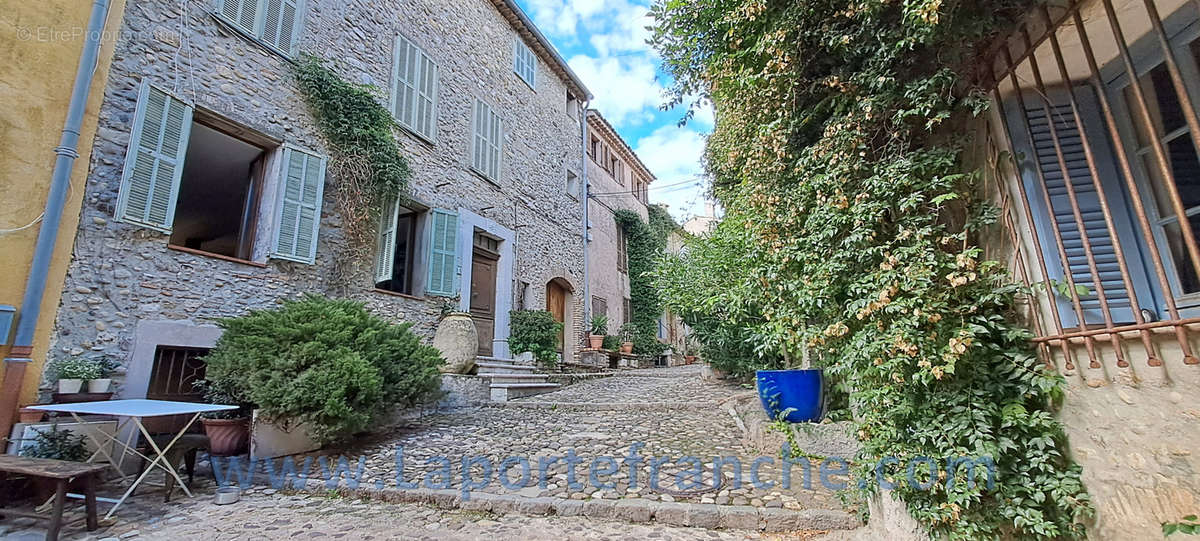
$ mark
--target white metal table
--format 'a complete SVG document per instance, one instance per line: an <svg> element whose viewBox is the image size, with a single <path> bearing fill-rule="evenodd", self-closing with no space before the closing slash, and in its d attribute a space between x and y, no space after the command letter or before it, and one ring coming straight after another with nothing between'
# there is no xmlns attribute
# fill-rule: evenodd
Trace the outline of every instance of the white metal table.
<svg viewBox="0 0 1200 541"><path fill-rule="evenodd" d="M89 457L88 462L94 462L98 455L103 455L124 480L127 476L120 468L126 454L131 453L151 461L104 517L109 518L156 466L173 477L187 495L192 496L191 492L167 459L166 454L175 443L194 423L204 413L237 409L238 406L142 399L115 400L31 406L31 409L51 412L68 413L78 422L83 422L79 415L108 415L122 418L112 436L101 431L101 435L123 448L119 460L115 460L91 431L86 435L97 446L97 450ZM164 446L160 449L142 423L142 418L181 415L193 415L183 428ZM119 437L123 427L130 422L134 424L156 456L151 459L137 450L131 441L121 441ZM135 440L138 434L134 433L130 440Z"/></svg>

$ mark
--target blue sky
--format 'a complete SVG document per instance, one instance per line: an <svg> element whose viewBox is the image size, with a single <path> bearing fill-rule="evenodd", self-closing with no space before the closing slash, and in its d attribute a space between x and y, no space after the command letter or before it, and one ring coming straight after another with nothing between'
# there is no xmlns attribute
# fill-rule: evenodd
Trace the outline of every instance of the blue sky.
<svg viewBox="0 0 1200 541"><path fill-rule="evenodd" d="M710 110L705 109L683 127L676 126L684 113L683 106L663 112L660 107L666 100L663 92L670 79L659 69L661 61L645 40L650 33L644 28L654 22L647 15L649 3L636 0L516 0L554 45L595 96L591 106L601 112L615 127L657 178L650 188L650 202L666 204L673 215L680 220L704 211L704 188L698 177L702 171L700 159L703 148L703 136L711 131L713 118Z"/></svg>

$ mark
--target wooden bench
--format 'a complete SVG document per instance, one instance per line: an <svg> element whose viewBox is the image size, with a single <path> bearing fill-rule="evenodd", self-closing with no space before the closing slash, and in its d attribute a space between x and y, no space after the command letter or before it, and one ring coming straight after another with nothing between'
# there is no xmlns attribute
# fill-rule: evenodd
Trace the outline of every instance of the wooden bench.
<svg viewBox="0 0 1200 541"><path fill-rule="evenodd" d="M56 541L62 525L63 512L67 497L68 483L77 479L81 484L85 499L87 531L92 531L98 528L95 489L98 473L109 467L107 464L86 463L49 459L24 457L15 455L0 454L0 475L17 475L53 480L55 484L55 492L52 511L49 515L28 511L7 508L0 510L0 514L45 519L50 521L46 536L47 541Z"/></svg>

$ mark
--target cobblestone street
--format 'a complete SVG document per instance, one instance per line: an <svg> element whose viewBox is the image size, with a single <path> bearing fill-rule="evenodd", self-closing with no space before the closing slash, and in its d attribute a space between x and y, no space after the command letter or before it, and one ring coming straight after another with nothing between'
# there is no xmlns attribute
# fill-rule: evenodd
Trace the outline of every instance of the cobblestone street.
<svg viewBox="0 0 1200 541"><path fill-rule="evenodd" d="M86 536L77 524L66 530L65 539L272 539L311 538L388 539L682 539L809 538L824 532L790 516L817 512L817 525L854 523L842 510L833 491L822 487L814 463L810 488L805 488L802 468L793 467L791 488L783 488L778 456L758 470L760 481L774 484L756 488L749 472L757 456L742 445L739 424L720 406L725 400L751 392L735 385L703 382L697 366L630 371L569 386L559 391L486 407L428 413L346 448L324 455L348 457L351 469L365 456L364 486L395 489L396 449L404 450L404 481L417 482L443 467L430 457L447 457L452 473L449 484L433 483L424 494L439 493L436 499L378 497L373 502L323 489L313 479L321 479L320 467L313 466L307 492L287 493L268 487L268 478L259 471L252 489L234 506L217 506L210 503L213 484L206 470L198 498L163 505L156 490L137 497L100 531ZM470 498L461 499L463 457L490 457L493 472L476 464L470 478L478 483L488 474L493 476L487 486L476 484ZM699 471L705 488L680 490L678 458L696 456L704 466ZM548 466L545 486L538 485L539 457L564 457L573 451L579 458L574 487L569 481L565 461ZM36 539L44 531L24 520L6 521L9 539ZM495 470L509 456L530 461L530 478L521 484L522 466L510 467L506 484L497 481ZM613 474L589 480L589 467L595 457L612 457L620 466ZM716 457L736 457L742 468L740 483L734 465L724 468L723 482L713 484L712 460ZM649 520L655 506L676 506L672 510L694 517L682 521ZM634 445L642 458L634 484L624 461ZM591 513L593 503L605 503L604 514ZM706 525L725 529L688 528L684 525ZM657 489L649 484L655 474L659 480ZM759 533L762 527L782 533Z"/></svg>

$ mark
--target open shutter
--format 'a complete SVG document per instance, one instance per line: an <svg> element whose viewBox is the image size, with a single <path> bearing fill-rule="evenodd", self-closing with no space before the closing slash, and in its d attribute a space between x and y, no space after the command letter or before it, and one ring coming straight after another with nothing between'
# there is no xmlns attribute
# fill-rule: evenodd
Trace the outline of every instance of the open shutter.
<svg viewBox="0 0 1200 541"><path fill-rule="evenodd" d="M380 226L377 239L376 262L376 275L375 279L377 283L392 280L394 266L396 246L396 228L398 220L399 203L397 199L393 199L385 205L380 218Z"/></svg>
<svg viewBox="0 0 1200 541"><path fill-rule="evenodd" d="M247 32L254 33L256 29L256 22L259 0L222 0L220 13L229 21L237 25Z"/></svg>
<svg viewBox="0 0 1200 541"><path fill-rule="evenodd" d="M282 188L276 215L277 219L273 257L312 264L315 259L323 193L325 158L291 147L284 148Z"/></svg>
<svg viewBox="0 0 1200 541"><path fill-rule="evenodd" d="M299 5L302 0L265 0L265 5L262 38L265 42L290 55L294 49L295 38L299 32L299 26L300 14Z"/></svg>
<svg viewBox="0 0 1200 541"><path fill-rule="evenodd" d="M430 239L429 275L427 282L427 290L429 294L441 296L453 296L458 293L457 258L457 241L458 217L456 213L440 209L431 210Z"/></svg>
<svg viewBox="0 0 1200 541"><path fill-rule="evenodd" d="M192 119L192 107L147 83L143 83L139 95L132 131L125 162L116 213L119 220L166 232L171 230Z"/></svg>
<svg viewBox="0 0 1200 541"><path fill-rule="evenodd" d="M1090 293L1079 296L1087 324L1104 324L1104 319L1094 281L1066 187L1066 178L1062 172L1041 97L1028 98L1025 112L1033 135L1032 156L1026 158L1026 168L1040 167L1049 193L1051 208L1046 209L1041 187L1031 184L1028 189L1031 202L1037 210L1038 232L1048 262L1054 279L1065 282L1065 272L1069 272L1076 285L1086 287ZM1055 127L1103 289L1115 324L1134 322L1130 296L1120 272L1120 267L1084 151L1080 132L1064 89L1050 95ZM1075 90L1086 130L1114 223L1127 257L1127 264L1140 299L1151 300L1150 291L1142 289L1148 281L1143 269L1125 191L1112 161L1113 151L1096 109L1094 92L1087 86ZM1070 298L1054 293L1064 325L1073 327L1079 324ZM1055 224L1063 240L1067 261L1061 261L1053 231ZM1036 176L1025 175L1026 183L1036 183Z"/></svg>

